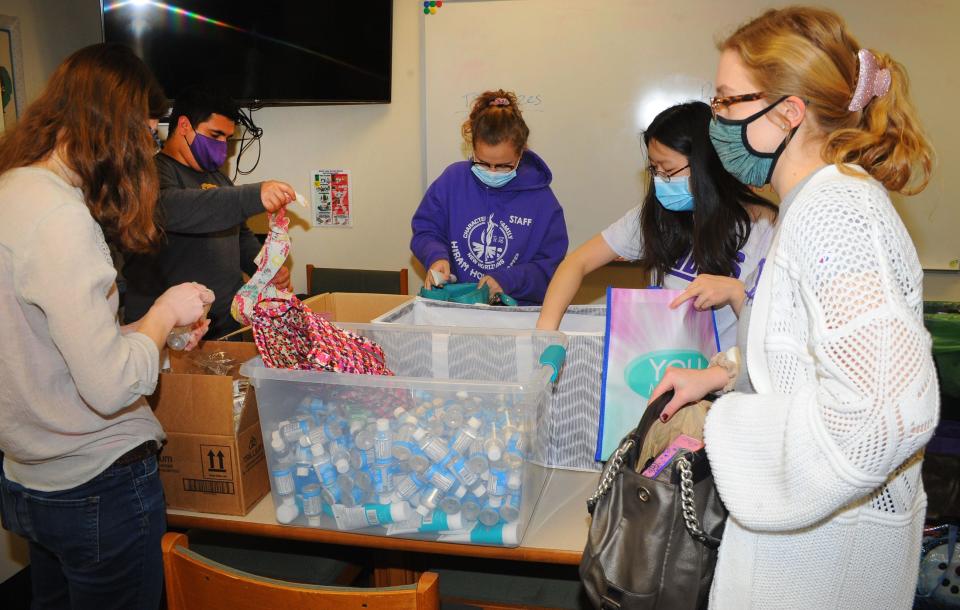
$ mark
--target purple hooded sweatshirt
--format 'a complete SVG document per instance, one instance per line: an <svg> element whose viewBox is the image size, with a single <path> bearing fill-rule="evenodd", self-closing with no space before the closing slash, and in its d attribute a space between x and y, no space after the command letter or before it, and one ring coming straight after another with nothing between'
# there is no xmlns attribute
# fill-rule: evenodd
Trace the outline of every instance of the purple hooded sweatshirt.
<svg viewBox="0 0 960 610"><path fill-rule="evenodd" d="M493 277L507 294L523 305L541 305L550 280L568 250L568 238L562 208L549 186L553 175L543 160L531 151L525 150L515 178L501 188L488 187L472 174L470 161L457 162L451 165L431 184L412 219L411 250L425 268L442 259L449 259L452 273L461 282L477 282L484 274Z"/></svg>

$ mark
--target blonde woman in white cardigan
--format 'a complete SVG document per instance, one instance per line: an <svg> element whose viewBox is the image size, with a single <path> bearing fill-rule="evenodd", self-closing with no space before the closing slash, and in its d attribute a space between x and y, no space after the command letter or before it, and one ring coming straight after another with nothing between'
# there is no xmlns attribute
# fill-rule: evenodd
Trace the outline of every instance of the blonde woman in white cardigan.
<svg viewBox="0 0 960 610"><path fill-rule="evenodd" d="M932 154L909 100L905 69L885 54L860 48L839 17L830 11L798 7L769 11L740 28L721 45L711 138L727 170L747 184L771 184L782 200L779 224L760 279L741 316L747 378L713 404L705 424L705 445L721 497L730 511L711 593L711 609L852 609L909 608L912 604L926 501L920 477L922 451L938 420L938 391L929 338L922 321L922 273L915 249L886 192L913 194L923 189L930 177ZM669 369L654 396L670 387L677 391L665 417L709 392L734 387L730 365L698 371ZM712 305L710 277L684 295Z"/></svg>

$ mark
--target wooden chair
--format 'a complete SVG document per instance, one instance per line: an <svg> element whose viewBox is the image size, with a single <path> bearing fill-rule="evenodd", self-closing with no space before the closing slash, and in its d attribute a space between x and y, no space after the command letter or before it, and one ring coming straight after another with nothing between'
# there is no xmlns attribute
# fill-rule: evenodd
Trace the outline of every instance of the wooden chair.
<svg viewBox="0 0 960 610"><path fill-rule="evenodd" d="M264 578L217 563L189 550L188 536L181 533L166 533L161 541L166 584L167 606L169 610L263 610L271 608L306 610L310 608L324 609L409 610L439 610L439 586L436 574L428 572L422 574L417 583L395 587L371 588L333 587L301 584Z"/></svg>
<svg viewBox="0 0 960 610"><path fill-rule="evenodd" d="M306 264L308 296L329 292L375 293L386 294L408 294L408 270L404 268L396 271L330 268L321 268Z"/></svg>

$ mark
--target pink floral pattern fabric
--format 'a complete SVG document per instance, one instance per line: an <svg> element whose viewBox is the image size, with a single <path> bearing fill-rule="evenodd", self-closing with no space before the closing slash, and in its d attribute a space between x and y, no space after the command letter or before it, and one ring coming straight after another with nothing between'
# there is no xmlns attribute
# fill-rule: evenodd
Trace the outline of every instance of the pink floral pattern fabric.
<svg viewBox="0 0 960 610"><path fill-rule="evenodd" d="M238 322L251 326L258 351L266 367L363 374L394 375L385 365L385 354L380 346L366 338L337 327L307 308L291 292L279 289L271 282L289 254L291 243L288 232L289 221L282 210L270 218L270 232L256 260L258 270L236 294L231 307L231 314Z"/></svg>
<svg viewBox="0 0 960 610"><path fill-rule="evenodd" d="M321 316L309 310L295 296L287 300L277 299L263 299L255 305L251 319L255 342L266 367L324 371L361 374L394 375L385 365L385 356L381 347L368 339L335 326Z"/></svg>
<svg viewBox="0 0 960 610"><path fill-rule="evenodd" d="M291 292L279 289L271 282L288 257L291 246L291 242L288 231L289 221L282 208L278 213L270 216L270 231L261 250L255 260L258 270L244 286L235 294L231 307L231 316L243 325L251 325L250 316L255 305L262 299L289 299L294 296Z"/></svg>

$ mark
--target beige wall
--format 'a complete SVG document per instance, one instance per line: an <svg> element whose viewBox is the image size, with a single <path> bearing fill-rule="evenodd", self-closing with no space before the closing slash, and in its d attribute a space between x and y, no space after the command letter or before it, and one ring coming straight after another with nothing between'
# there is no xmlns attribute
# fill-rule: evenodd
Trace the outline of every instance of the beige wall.
<svg viewBox="0 0 960 610"><path fill-rule="evenodd" d="M262 158L256 172L242 179L247 182L269 179L285 180L309 198L310 172L315 169L334 168L351 170L353 228L309 228L307 216L301 208L292 205L291 212L302 215L303 220L291 227L293 276L296 289L306 291L305 266L308 262L318 266L378 269L398 269L414 265L409 251L410 219L422 195L422 103L421 96L420 15L402 0L395 3L392 102L388 104L353 106L321 106L266 108L256 112L253 119L264 129ZM419 276L411 275L411 290L419 287ZM264 218L257 218L251 224L255 227L265 227Z"/></svg>
<svg viewBox="0 0 960 610"><path fill-rule="evenodd" d="M39 93L53 69L69 54L79 48L100 40L99 4L94 0L0 0L0 14L20 18L25 85L28 100L32 100Z"/></svg>

